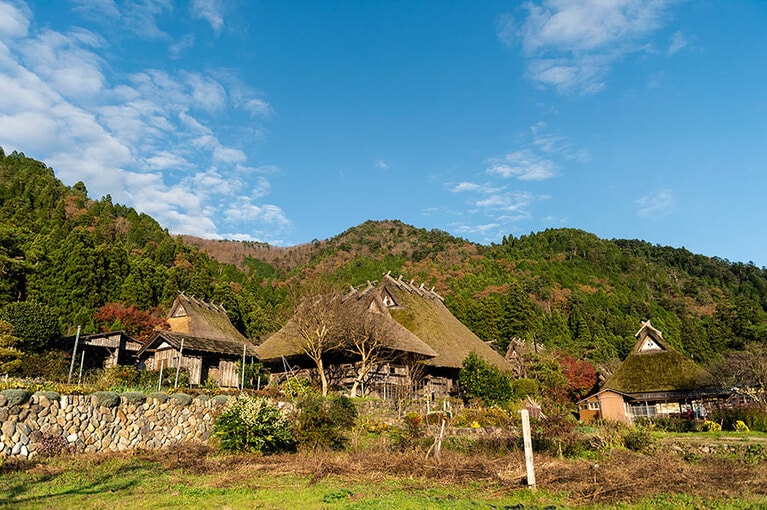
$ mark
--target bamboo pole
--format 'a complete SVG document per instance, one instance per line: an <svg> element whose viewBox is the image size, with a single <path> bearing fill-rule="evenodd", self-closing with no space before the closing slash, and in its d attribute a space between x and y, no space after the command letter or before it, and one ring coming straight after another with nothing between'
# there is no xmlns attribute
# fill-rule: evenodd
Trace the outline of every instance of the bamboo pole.
<svg viewBox="0 0 767 510"><path fill-rule="evenodd" d="M79 338L80 332L82 327L78 325L77 329L75 342L73 350L69 373L67 383L69 384L71 381L72 374L74 366Z"/></svg>

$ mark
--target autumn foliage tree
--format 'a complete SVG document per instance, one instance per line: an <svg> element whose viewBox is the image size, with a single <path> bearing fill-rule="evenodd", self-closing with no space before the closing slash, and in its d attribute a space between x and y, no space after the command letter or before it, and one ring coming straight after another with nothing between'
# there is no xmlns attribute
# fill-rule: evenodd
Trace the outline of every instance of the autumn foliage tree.
<svg viewBox="0 0 767 510"><path fill-rule="evenodd" d="M147 341L157 329L167 329L167 324L158 309L147 311L139 309L135 304L126 305L121 303L108 303L97 310L93 316L101 332L121 330L130 336L141 341Z"/></svg>
<svg viewBox="0 0 767 510"><path fill-rule="evenodd" d="M564 388L569 398L573 400L579 400L585 397L595 385L597 382L596 370L593 364L584 360L579 360L570 355L566 355L558 359L566 382L566 387Z"/></svg>

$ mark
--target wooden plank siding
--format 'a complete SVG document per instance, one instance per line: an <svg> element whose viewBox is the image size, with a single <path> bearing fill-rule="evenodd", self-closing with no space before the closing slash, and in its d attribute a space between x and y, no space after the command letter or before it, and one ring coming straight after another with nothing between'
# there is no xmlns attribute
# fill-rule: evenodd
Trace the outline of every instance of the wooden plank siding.
<svg viewBox="0 0 767 510"><path fill-rule="evenodd" d="M238 387L240 382L236 362L234 361L220 360L219 365L219 374L218 383L220 387Z"/></svg>

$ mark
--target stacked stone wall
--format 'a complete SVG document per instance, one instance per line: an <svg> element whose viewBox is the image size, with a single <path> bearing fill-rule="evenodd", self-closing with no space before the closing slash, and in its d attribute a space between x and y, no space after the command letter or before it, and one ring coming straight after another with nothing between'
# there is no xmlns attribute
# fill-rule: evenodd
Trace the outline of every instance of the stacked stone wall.
<svg viewBox="0 0 767 510"><path fill-rule="evenodd" d="M223 398L210 399L206 397L192 398L186 395L156 395L152 397L130 399L113 394L111 399L96 395L64 395L36 393L20 404L0 393L0 456L30 458L44 453L50 444L81 452L116 451L134 448L149 449L161 448L187 441L206 441L210 436L216 416L223 410Z"/></svg>

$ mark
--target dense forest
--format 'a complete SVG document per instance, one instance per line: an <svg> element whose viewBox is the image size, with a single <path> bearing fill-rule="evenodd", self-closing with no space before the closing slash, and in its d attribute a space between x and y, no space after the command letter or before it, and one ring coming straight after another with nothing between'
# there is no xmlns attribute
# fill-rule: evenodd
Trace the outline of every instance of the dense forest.
<svg viewBox="0 0 767 510"><path fill-rule="evenodd" d="M66 187L44 163L0 149L0 319L24 316L32 329L53 322L57 333L71 335L79 324L85 334L126 325L128 315L108 311L131 309L160 319L179 291L224 305L236 327L256 342L280 328L291 314L291 290L309 279L324 278L342 288L377 280L388 270L433 287L444 297L447 307L475 333L503 353L513 339L518 338L600 364L625 357L632 345L641 320L650 319L672 345L697 361L710 362L725 352L767 339L767 273L765 269L637 240L605 240L577 229L553 229L518 237L506 236L500 244L479 245L437 230L419 229L394 220L366 222L332 238L289 248L230 241L211 241L171 235L151 217L114 202L109 195L96 199L89 197L83 182Z"/></svg>

